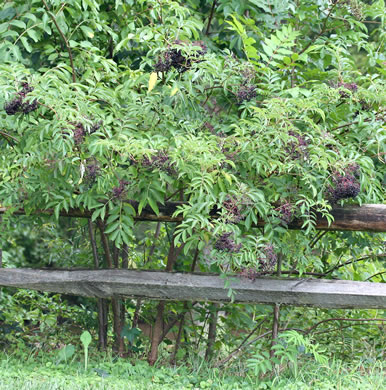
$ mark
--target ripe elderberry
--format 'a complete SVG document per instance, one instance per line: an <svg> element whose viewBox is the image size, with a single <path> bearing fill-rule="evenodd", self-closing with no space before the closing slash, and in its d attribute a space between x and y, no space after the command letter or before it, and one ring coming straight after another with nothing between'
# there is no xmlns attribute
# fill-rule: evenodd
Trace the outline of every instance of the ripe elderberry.
<svg viewBox="0 0 386 390"><path fill-rule="evenodd" d="M252 280L252 281L256 279L256 278L261 274L252 268L242 268L239 273L239 276Z"/></svg>
<svg viewBox="0 0 386 390"><path fill-rule="evenodd" d="M129 183L128 181L124 180L119 180L119 185L115 187L113 187L112 192L112 196L114 199L118 199L122 200L126 195L127 191L127 186Z"/></svg>
<svg viewBox="0 0 386 390"><path fill-rule="evenodd" d="M8 116L9 115L14 115L19 112L22 106L22 99L19 95L18 97L10 101L5 103L4 108Z"/></svg>
<svg viewBox="0 0 386 390"><path fill-rule="evenodd" d="M287 142L285 149L286 153L293 159L306 158L308 157L307 146L308 148L308 142L304 137L299 134L294 132L295 131L289 131L288 134L292 137L296 138L296 141L292 141Z"/></svg>
<svg viewBox="0 0 386 390"><path fill-rule="evenodd" d="M97 122L92 125L90 129L89 133L92 134L95 132L102 126L103 122L102 120L101 120Z"/></svg>
<svg viewBox="0 0 386 390"><path fill-rule="evenodd" d="M336 203L342 199L354 198L359 194L360 190L360 184L357 178L359 175L359 167L355 163L346 168L344 175L336 174L332 179L333 185L327 188L327 196L331 203Z"/></svg>
<svg viewBox="0 0 386 390"><path fill-rule="evenodd" d="M77 145L77 146L83 143L85 138L86 132L82 123L79 122L75 124L75 128L73 130L73 137L75 145Z"/></svg>
<svg viewBox="0 0 386 390"><path fill-rule="evenodd" d="M143 160L142 161L142 166L149 168L156 168L160 170L165 172L171 176L175 175L176 171L166 151L161 150L155 155L151 156L150 160L147 156L144 156Z"/></svg>
<svg viewBox="0 0 386 390"><path fill-rule="evenodd" d="M239 223L243 218L239 207L238 204L239 203L237 199L233 197L227 196L226 200L224 200L223 205L228 214L226 219L226 223Z"/></svg>
<svg viewBox="0 0 386 390"><path fill-rule="evenodd" d="M264 272L268 272L273 270L277 263L277 255L274 250L274 248L272 244L268 244L263 248L264 258L259 259L259 271Z"/></svg>
<svg viewBox="0 0 386 390"><path fill-rule="evenodd" d="M240 105L242 102L246 102L251 100L257 96L256 87L253 85L244 84L240 86L238 91L236 95L239 103Z"/></svg>
<svg viewBox="0 0 386 390"><path fill-rule="evenodd" d="M94 183L97 177L100 173L100 169L96 161L91 161L86 165L85 174L85 183L86 183L91 187Z"/></svg>
<svg viewBox="0 0 386 390"><path fill-rule="evenodd" d="M22 112L25 114L27 114L37 109L38 105L37 101L35 100L34 100L30 103L24 102L21 107Z"/></svg>
<svg viewBox="0 0 386 390"><path fill-rule="evenodd" d="M277 208L277 209L279 216L278 216L280 220L283 224L287 225L293 220L294 214L294 210L292 204L288 202L286 202Z"/></svg>
<svg viewBox="0 0 386 390"><path fill-rule="evenodd" d="M339 82L338 87L342 87L352 92L353 93L357 91L358 87L356 83L340 83ZM349 97L349 94L345 91L341 89L340 91L339 89L339 93L341 97L341 98L345 98Z"/></svg>
<svg viewBox="0 0 386 390"><path fill-rule="evenodd" d="M182 54L181 50L176 48L172 49L168 49L163 55L159 57L157 63L155 64L154 71L159 72L167 72L173 67L180 73L187 71L191 66L193 62L197 63L202 61L201 57L205 55L207 51L206 45L201 41L193 41L192 45L201 47L201 50L197 51L190 57L186 57ZM173 43L178 44L185 44L185 42L177 40Z"/></svg>
<svg viewBox="0 0 386 390"><path fill-rule="evenodd" d="M33 87L26 82L21 84L22 89L18 92L16 97L10 101L5 103L4 109L8 115L14 115L20 112L27 114L37 109L38 105L36 99L29 103L24 101L24 100L28 93L33 91Z"/></svg>
<svg viewBox="0 0 386 390"><path fill-rule="evenodd" d="M214 246L217 250L230 253L235 253L239 252L242 246L241 244L236 244L232 237L233 233L229 232L221 235L217 240Z"/></svg>

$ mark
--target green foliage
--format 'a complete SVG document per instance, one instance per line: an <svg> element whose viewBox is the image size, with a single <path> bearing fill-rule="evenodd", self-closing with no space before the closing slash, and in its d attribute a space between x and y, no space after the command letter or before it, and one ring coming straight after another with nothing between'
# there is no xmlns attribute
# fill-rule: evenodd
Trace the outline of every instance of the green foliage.
<svg viewBox="0 0 386 390"><path fill-rule="evenodd" d="M69 359L73 356L75 352L75 348L72 344L68 344L61 349L59 351L57 355L58 355L58 362L62 362L64 360L66 364L67 363L67 359Z"/></svg>
<svg viewBox="0 0 386 390"><path fill-rule="evenodd" d="M3 288L0 292L0 328L1 334L0 343L5 345L9 343L14 344L28 342L41 345L52 341L59 332L62 338L63 334L58 326L58 316L65 320L71 320L76 317L78 322L85 313L83 308L68 305L58 294L53 295L51 294L25 290L19 290L13 294Z"/></svg>
<svg viewBox="0 0 386 390"><path fill-rule="evenodd" d="M385 88L379 73L378 56L372 36L382 30L374 29L370 38L365 23L348 7L323 3L319 8L306 1L296 11L294 2L275 3L268 9L264 2L248 2L241 7L227 1L214 10L211 28L219 27L219 32L205 36L205 6L191 1L187 7L176 1L145 1L107 5L102 1L89 2L72 0L63 7L56 1L46 2L48 9L37 2L9 1L1 6L0 49L0 107L18 99L25 82L31 87L15 107L15 115L0 114L2 153L0 172L2 205L14 208L23 207L29 212L39 209L53 209L56 216L72 208L93 210L93 220L107 217L106 232L117 246L132 244L134 209L127 199L139 200L138 213L147 205L157 214L162 203L182 189L186 204L176 212L186 217L176 232L176 243L186 242L185 253L195 246L211 248L220 235L231 231L242 246L240 253L233 253L230 265L233 269L259 265L264 243L271 242L282 252L288 251L289 233L277 217L282 204L289 201L298 217L303 218L307 237L312 236L316 210L329 217L330 206L327 193L333 177L353 164L359 165L361 189L358 202L383 202L385 194L382 182L385 172L382 162L386 135L382 122ZM230 225L223 204L229 197L241 200L243 207L241 220ZM352 60L353 50L367 54L368 61L374 62L362 73ZM184 62L157 73L153 71L157 61L166 64L176 52ZM369 18L379 18L382 4L361 5L362 14ZM256 243L253 225L260 218L266 221L265 230ZM209 214L213 209L223 211L223 217L213 221ZM357 85L355 92L344 88L349 82ZM29 108L36 100L37 109L24 114ZM197 40L204 40L207 51L197 44ZM213 253L212 257L218 260L222 253ZM227 268L222 258L220 266Z"/></svg>
<svg viewBox="0 0 386 390"><path fill-rule="evenodd" d="M84 390L85 389L131 389L135 390L148 389L219 389L224 390L259 389L291 389L295 390L332 389L339 386L351 389L366 390L383 389L385 382L382 364L368 365L361 361L349 363L334 361L325 367L310 361L299 368L299 374L296 380L290 372L284 371L280 377L260 379L254 376L245 376L242 371L235 373L224 370L210 368L201 358L195 356L195 360L179 367L150 367L142 361L134 360L130 362L125 359L115 359L111 357L94 353L90 360L90 366L93 370L83 371L81 363L74 359L66 364L51 364L52 354L33 354L26 350L17 355L0 355L0 367L2 374L0 380L0 387L5 390L17 388L22 390L27 389L46 390L55 388Z"/></svg>
<svg viewBox="0 0 386 390"><path fill-rule="evenodd" d="M92 336L91 335L88 331L85 331L81 334L80 339L81 343L83 344L84 352L84 363L85 371L87 371L88 359L88 354L89 344L90 344L92 340Z"/></svg>

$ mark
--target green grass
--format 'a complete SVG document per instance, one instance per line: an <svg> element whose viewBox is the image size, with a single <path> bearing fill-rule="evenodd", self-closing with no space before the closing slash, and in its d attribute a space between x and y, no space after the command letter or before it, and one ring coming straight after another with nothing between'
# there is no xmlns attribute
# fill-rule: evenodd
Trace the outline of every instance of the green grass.
<svg viewBox="0 0 386 390"><path fill-rule="evenodd" d="M302 365L296 378L288 371L284 371L276 376L257 379L244 370L241 363L237 368L233 366L230 370L222 370L210 368L200 359L190 360L189 364L175 368L166 366L150 367L144 361L125 359L115 359L107 355L95 354L91 357L88 371L84 370L83 359L82 355L76 354L66 363L58 363L57 358L57 353L39 352L36 356L32 351L29 355L25 351L18 354L12 354L0 353L0 390L98 390L107 389L116 390L195 389L214 389L231 390L260 389L311 390L338 389L347 390L351 389L370 390L382 389L386 387L386 381L382 371L384 367L381 362L366 365L362 362L347 364L340 362L333 362L323 366L313 362L306 362Z"/></svg>

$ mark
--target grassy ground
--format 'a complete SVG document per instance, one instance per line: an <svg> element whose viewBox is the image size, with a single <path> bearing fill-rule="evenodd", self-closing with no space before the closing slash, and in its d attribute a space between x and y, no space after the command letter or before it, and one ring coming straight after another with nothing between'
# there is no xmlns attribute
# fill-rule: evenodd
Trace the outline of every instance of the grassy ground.
<svg viewBox="0 0 386 390"><path fill-rule="evenodd" d="M171 367L150 367L143 361L124 359L114 359L110 356L94 355L85 371L82 355L76 354L66 363L58 363L55 353L41 353L37 355L32 354L10 354L0 353L0 390L77 390L96 389L117 390L200 389L244 390L249 389L281 389L292 390L344 389L373 390L386 388L386 382L383 372L384 366L380 362L366 365L362 362L347 364L339 362L331 362L327 365L321 365L314 362L305 362L300 368L296 377L289 371L284 371L276 376L259 379L239 367L237 372L233 367L232 371L212 369L200 360L190 360L186 365L175 368Z"/></svg>

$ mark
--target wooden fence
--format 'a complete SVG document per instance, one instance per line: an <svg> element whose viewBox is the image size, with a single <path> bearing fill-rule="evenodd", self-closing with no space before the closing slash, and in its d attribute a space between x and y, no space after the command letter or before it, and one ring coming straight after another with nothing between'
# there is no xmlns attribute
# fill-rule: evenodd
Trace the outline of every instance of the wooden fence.
<svg viewBox="0 0 386 390"><path fill-rule="evenodd" d="M142 298L159 300L194 301L229 302L228 289L224 288L224 279L216 275L168 272L128 270L120 269L88 270L53 270L31 269L8 269L0 269L0 285L5 286L25 288L50 292L71 294L81 296L102 298L121 297ZM377 283L335 280L301 279L285 278L257 278L253 281L243 277L230 277L229 286L235 294L234 299L239 303L281 304L299 306L312 306L324 308L363 308L386 309L386 284Z"/></svg>

